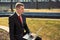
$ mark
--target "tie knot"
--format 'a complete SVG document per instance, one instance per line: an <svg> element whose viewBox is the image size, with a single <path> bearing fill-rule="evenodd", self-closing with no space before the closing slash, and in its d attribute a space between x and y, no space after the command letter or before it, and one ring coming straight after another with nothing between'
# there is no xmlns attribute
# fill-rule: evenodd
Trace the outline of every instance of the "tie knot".
<svg viewBox="0 0 60 40"><path fill-rule="evenodd" d="M18 18L23 18L20 16L18 16Z"/></svg>

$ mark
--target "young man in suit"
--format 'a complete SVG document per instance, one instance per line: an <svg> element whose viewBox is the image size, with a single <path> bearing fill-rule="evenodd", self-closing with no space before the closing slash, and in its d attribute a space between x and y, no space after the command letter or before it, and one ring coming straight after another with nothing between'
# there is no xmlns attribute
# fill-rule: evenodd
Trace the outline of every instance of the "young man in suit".
<svg viewBox="0 0 60 40"><path fill-rule="evenodd" d="M10 40L24 40L23 37L24 33L25 35L24 30L26 30L26 33L30 33L30 32L27 26L26 22L26 18L23 14L24 10L24 4L22 3L16 3L15 8L16 6L16 11L13 15L9 17L9 27L10 33L9 31L10 35Z"/></svg>

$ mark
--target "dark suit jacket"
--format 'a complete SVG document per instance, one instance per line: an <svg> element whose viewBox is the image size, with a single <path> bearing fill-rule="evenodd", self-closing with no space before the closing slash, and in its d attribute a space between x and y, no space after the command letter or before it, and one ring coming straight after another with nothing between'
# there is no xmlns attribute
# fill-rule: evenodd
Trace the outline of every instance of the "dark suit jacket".
<svg viewBox="0 0 60 40"><path fill-rule="evenodd" d="M24 15L22 15L23 21L23 26L21 23L18 18L18 16L15 12L15 14L9 17L9 27L10 33L9 31L10 35L10 40L25 40L22 38L24 34L24 30L25 28L27 34L28 33L30 32L28 28L26 23L26 19Z"/></svg>

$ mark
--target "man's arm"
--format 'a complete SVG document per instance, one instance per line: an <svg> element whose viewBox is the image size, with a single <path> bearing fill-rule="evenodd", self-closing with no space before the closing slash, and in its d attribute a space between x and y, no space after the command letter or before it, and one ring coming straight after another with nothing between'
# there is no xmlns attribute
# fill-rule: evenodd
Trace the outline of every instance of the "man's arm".
<svg viewBox="0 0 60 40"><path fill-rule="evenodd" d="M9 30L10 36L10 40L14 40L14 23L12 18L10 16L9 18Z"/></svg>
<svg viewBox="0 0 60 40"><path fill-rule="evenodd" d="M24 27L26 31L26 33L30 33L30 31L26 23L26 18L25 16Z"/></svg>
<svg viewBox="0 0 60 40"><path fill-rule="evenodd" d="M26 31L26 33L30 33L30 31L27 25L26 23L24 27Z"/></svg>

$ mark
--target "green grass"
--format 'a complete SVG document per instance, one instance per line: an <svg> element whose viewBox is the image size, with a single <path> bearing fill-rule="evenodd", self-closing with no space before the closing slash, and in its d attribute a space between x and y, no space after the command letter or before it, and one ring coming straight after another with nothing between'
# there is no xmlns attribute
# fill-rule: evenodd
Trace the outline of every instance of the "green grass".
<svg viewBox="0 0 60 40"><path fill-rule="evenodd" d="M28 18L26 19L27 23L27 24L29 28L32 33L36 33L36 32L39 28L43 27L41 31L40 30L38 34L42 39L43 40L60 40L60 20L42 20L44 19L40 20L40 18ZM7 18L3 17L5 18L0 18L0 25L8 26L8 18Z"/></svg>
<svg viewBox="0 0 60 40"><path fill-rule="evenodd" d="M38 35L44 40L60 40L60 20L42 20L44 19L40 20L37 18L38 19L34 18L36 19L32 18L29 18L31 19L27 18L27 23L29 28L31 32L36 33L36 32L39 28L43 27L41 31L39 31Z"/></svg>
<svg viewBox="0 0 60 40"><path fill-rule="evenodd" d="M0 17L0 25L4 26L8 26L9 21L8 23L8 17Z"/></svg>

